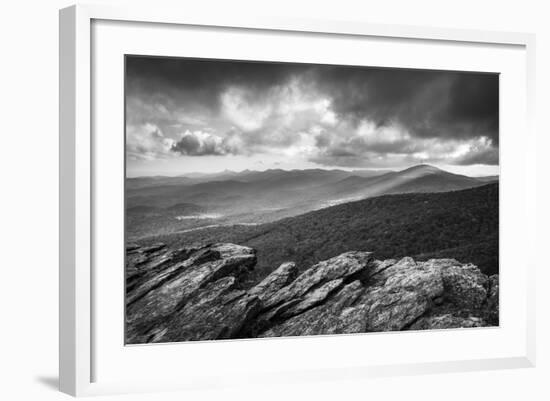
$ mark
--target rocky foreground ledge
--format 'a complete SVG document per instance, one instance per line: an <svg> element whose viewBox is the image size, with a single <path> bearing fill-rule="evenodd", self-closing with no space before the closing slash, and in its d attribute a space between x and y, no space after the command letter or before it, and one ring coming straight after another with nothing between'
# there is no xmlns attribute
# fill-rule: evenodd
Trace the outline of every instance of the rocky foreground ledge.
<svg viewBox="0 0 550 401"><path fill-rule="evenodd" d="M126 340L128 344L198 340L370 332L379 331L434 329L492 326L498 325L498 275L487 277L474 265L460 263L452 259L434 259L420 263L407 256L400 260L376 260L371 252L351 251L321 262L299 274L296 266L293 262L284 263L253 288L243 288L243 283L256 264L256 251L252 248L225 243L196 247L170 249L163 244L142 247L138 245L127 245L127 271Z"/></svg>

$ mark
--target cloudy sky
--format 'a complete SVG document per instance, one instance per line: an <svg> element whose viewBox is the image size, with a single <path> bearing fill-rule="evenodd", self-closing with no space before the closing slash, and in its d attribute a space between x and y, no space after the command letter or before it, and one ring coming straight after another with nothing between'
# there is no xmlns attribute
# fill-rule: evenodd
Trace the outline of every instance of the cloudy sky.
<svg viewBox="0 0 550 401"><path fill-rule="evenodd" d="M128 56L126 60L126 148L128 176L149 175L177 175L189 172L213 172L227 169L239 171L245 169L264 170L270 168L342 168L346 169L381 168L404 168L421 163L429 163L452 171L473 175L498 174L498 76L493 74L391 69L303 64L270 63Z"/></svg>

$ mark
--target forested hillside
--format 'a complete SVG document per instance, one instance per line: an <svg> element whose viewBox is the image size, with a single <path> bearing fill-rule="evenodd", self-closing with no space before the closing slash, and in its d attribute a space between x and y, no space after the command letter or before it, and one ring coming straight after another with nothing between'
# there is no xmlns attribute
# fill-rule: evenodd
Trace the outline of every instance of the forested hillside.
<svg viewBox="0 0 550 401"><path fill-rule="evenodd" d="M439 193L417 193L381 196L343 204L257 226L237 226L208 228L190 232L148 238L141 242L150 243L161 241L168 244L188 245L200 243L229 242L252 247L257 250L258 262L253 280L258 280L286 261L295 261L300 271L317 262L351 250L363 250L375 252L377 258L398 258L412 255L415 259L442 258L454 258L463 263L474 263L486 274L498 273L498 182L471 189Z"/></svg>

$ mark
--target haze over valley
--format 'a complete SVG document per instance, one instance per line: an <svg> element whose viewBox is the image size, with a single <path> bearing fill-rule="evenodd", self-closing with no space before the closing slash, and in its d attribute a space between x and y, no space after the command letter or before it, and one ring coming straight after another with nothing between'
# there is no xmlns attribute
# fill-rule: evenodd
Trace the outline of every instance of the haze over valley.
<svg viewBox="0 0 550 401"><path fill-rule="evenodd" d="M144 237L181 231L189 232L202 227L261 224L340 204L380 195L421 192L442 192L477 187L493 181L498 181L498 177L469 177L450 173L429 165L419 165L400 171L381 171L359 170L352 171L315 169L288 171L284 170L246 171L238 172L226 171L220 173L170 177L140 177L127 179L126 188L127 233L128 241Z"/></svg>

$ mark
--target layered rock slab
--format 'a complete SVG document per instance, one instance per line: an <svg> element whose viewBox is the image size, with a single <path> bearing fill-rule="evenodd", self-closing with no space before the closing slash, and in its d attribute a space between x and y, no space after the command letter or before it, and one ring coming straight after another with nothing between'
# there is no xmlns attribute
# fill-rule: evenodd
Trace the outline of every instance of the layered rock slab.
<svg viewBox="0 0 550 401"><path fill-rule="evenodd" d="M257 337L355 333L378 331L438 329L460 327L481 327L498 324L498 275L487 277L473 265L460 263L452 259L436 259L420 262L407 257L400 260L375 260L370 252L351 251L318 263L298 275L298 267L292 262L284 263L252 288L243 288L245 279L256 263L256 252L252 248L231 244L219 244L173 249L157 243L146 248L133 243L127 249L127 324L126 339L128 343L161 342Z"/></svg>
<svg viewBox="0 0 550 401"><path fill-rule="evenodd" d="M235 288L237 280L233 277L225 277L219 280L209 284L197 293L182 309L177 311L167 323L165 327L161 327L151 340L153 342L165 342L224 339L234 338L248 321L256 316L262 306L259 298L244 291Z"/></svg>
<svg viewBox="0 0 550 401"><path fill-rule="evenodd" d="M242 278L256 263L255 249L231 244L213 244L197 249L180 251L187 253L187 258L172 265L167 265L148 280L144 281L127 294L126 314L127 334L127 341L131 343L149 341L152 331L158 331L158 326L163 325L165 320L173 319L175 315L186 303L199 295L198 291L208 284L224 277ZM165 254L157 256L157 261L166 258Z"/></svg>
<svg viewBox="0 0 550 401"><path fill-rule="evenodd" d="M351 302L340 302L340 299L350 299L345 295L352 287L348 287L329 298L325 303L301 314L284 312L278 316L293 316L260 334L262 336L287 336L386 331L414 329L473 327L481 327L489 325L482 317L472 316L455 316L448 311L468 311L486 316L485 304L488 300L486 287L489 280L474 265L462 264L453 259L431 260L424 262L417 262L407 257L397 261L369 261L363 269L362 280L353 284L354 294ZM498 276L491 280L498 283Z"/></svg>

